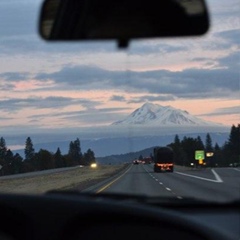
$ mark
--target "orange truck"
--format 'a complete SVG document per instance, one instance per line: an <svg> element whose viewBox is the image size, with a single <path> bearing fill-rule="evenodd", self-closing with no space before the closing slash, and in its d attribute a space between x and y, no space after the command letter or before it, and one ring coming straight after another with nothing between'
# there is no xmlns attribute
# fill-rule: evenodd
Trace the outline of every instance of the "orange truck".
<svg viewBox="0 0 240 240"><path fill-rule="evenodd" d="M174 168L174 154L172 149L168 147L156 147L153 149L154 163L154 172L160 172L164 171L167 172L173 172Z"/></svg>

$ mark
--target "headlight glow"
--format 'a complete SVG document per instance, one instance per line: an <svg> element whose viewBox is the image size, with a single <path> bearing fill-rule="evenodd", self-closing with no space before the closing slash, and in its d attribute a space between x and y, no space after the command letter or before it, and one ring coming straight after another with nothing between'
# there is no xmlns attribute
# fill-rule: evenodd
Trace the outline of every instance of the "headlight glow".
<svg viewBox="0 0 240 240"><path fill-rule="evenodd" d="M96 168L97 166L97 164L95 163L93 163L89 166L92 168Z"/></svg>

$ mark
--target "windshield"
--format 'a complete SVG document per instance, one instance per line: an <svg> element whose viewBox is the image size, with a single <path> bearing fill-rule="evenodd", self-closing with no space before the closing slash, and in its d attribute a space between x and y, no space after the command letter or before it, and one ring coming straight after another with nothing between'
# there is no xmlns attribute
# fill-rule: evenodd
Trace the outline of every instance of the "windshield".
<svg viewBox="0 0 240 240"><path fill-rule="evenodd" d="M207 0L210 16L211 26L207 34L201 37L177 38L166 38L132 41L127 49L119 50L115 42L110 41L74 42L47 42L38 35L39 12L42 4L42 0L1 0L0 5L0 140L0 192L40 194L52 190L70 190L132 194L183 199L187 197L212 201L230 201L240 199L240 71L240 16L240 7L239 0Z"/></svg>

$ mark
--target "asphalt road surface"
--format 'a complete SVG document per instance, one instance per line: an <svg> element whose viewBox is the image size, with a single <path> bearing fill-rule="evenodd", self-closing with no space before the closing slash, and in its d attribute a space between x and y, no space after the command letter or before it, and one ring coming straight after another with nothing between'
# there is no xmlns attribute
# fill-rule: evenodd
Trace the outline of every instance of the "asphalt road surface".
<svg viewBox="0 0 240 240"><path fill-rule="evenodd" d="M176 197L180 199L188 197L192 197L205 200L216 201L220 201L218 202L240 199L240 168L235 168L193 169L181 167L175 167L174 172L172 173L165 172L159 173L154 173L152 164L140 164L136 165L130 165L129 168L120 174L100 185L92 187L90 190L98 193L103 192L135 194L145 194L151 196Z"/></svg>

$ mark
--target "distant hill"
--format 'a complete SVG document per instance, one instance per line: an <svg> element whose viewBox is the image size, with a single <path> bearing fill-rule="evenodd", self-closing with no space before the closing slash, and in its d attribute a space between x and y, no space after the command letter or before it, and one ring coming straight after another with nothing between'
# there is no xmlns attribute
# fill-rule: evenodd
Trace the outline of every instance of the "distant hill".
<svg viewBox="0 0 240 240"><path fill-rule="evenodd" d="M124 137L111 137L98 139L86 140L80 140L82 153L86 152L89 148L93 150L96 157L101 157L112 156L137 152L143 149L147 149L159 145L164 146L173 142L174 140L175 134L171 134L167 135L154 136ZM42 143L34 144L35 151L38 151L42 148L54 153L56 152L58 147L60 148L62 154L66 154L69 149L69 145L70 141L57 141L47 142ZM230 133L210 133L211 139L212 137L213 144L218 143L221 147L228 139ZM184 136L196 138L199 135L204 143L206 137L206 133L189 133L187 134L183 133L178 135L181 140ZM15 153L17 152L24 157L24 150L22 149L12 151Z"/></svg>
<svg viewBox="0 0 240 240"><path fill-rule="evenodd" d="M101 164L118 164L122 163L131 162L135 159L138 159L141 154L144 157L149 157L153 152L153 148L155 147L149 147L151 148L147 148L140 151L123 154L107 156L108 157L103 157L97 158L97 162Z"/></svg>

